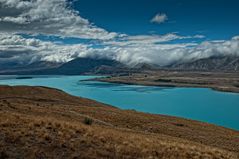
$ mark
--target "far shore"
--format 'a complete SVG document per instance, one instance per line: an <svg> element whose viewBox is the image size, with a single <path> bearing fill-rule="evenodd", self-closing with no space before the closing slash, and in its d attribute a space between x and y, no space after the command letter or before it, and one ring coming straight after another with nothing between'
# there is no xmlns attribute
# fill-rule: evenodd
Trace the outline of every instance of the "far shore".
<svg viewBox="0 0 239 159"><path fill-rule="evenodd" d="M134 85L156 86L163 87L185 87L206 88L210 88L217 91L239 93L239 74L237 73L203 72L189 72L169 71L144 71L146 72L123 75L110 76L106 77L92 79L90 80L95 80L97 81L114 83Z"/></svg>

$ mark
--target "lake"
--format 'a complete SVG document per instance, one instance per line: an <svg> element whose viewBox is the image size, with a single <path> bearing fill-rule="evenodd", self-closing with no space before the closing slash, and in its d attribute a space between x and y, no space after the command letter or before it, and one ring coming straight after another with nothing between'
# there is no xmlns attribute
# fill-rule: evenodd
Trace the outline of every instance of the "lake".
<svg viewBox="0 0 239 159"><path fill-rule="evenodd" d="M172 88L148 86L128 85L91 81L80 81L86 79L93 78L96 76L0 76L0 85L19 85L40 86L44 86L56 88L63 90L68 93L77 96L88 98L112 105L124 109L133 109L139 111L157 114L162 114L187 118L211 123L222 126L239 130L239 94L233 93L220 92L205 88Z"/></svg>

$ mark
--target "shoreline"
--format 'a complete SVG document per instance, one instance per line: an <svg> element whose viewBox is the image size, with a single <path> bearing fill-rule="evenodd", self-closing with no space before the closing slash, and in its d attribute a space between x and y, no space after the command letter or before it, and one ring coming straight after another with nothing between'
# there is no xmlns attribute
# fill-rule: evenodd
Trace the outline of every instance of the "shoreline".
<svg viewBox="0 0 239 159"><path fill-rule="evenodd" d="M224 88L213 86L209 86L195 85L191 84L193 85L180 85L168 83L164 84L155 84L136 82L131 81L133 82L122 81L124 80L120 81L115 81L103 78L92 78L94 79L86 80L87 81L95 81L104 82L120 84L131 85L148 86L162 87L175 88L200 88L211 89L215 91L229 93L239 93L239 90L235 89L228 88Z"/></svg>
<svg viewBox="0 0 239 159"><path fill-rule="evenodd" d="M133 85L156 86L161 87L170 87L174 88L174 87L197 88L208 88L217 91L224 92L239 93L239 74L233 73L221 73L209 72L205 73L199 72L191 73L193 72L185 72L165 71L157 71L153 72L145 72L127 75L128 76L111 76L91 79L89 80L96 81L97 81L122 84Z"/></svg>

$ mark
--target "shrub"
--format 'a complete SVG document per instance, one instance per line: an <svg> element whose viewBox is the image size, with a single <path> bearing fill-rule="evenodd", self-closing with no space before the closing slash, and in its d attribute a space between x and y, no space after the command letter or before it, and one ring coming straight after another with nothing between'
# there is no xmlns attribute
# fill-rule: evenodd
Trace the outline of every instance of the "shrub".
<svg viewBox="0 0 239 159"><path fill-rule="evenodd" d="M92 125L93 121L91 118L86 117L84 120L84 124L88 125Z"/></svg>
<svg viewBox="0 0 239 159"><path fill-rule="evenodd" d="M0 153L0 158L3 159L7 159L8 157L7 153L3 151L1 152Z"/></svg>

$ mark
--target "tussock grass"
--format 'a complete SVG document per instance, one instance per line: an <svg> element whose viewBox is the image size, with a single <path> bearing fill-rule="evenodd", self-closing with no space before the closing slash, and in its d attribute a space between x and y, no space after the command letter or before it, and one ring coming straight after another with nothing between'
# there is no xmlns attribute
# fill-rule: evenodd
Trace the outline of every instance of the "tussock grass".
<svg viewBox="0 0 239 159"><path fill-rule="evenodd" d="M69 101L58 102L64 98L65 94L61 92L55 92L51 88L50 90L55 96L55 102L50 101L45 94L50 92L41 88L40 91L42 95L28 99L24 98L20 99L19 96L21 90L17 89L17 98L8 99L8 101L15 109L10 108L5 101L0 100L0 158L98 158L160 158L164 159L199 158L217 159L224 158L231 159L238 158L239 143L238 140L239 133L235 131L203 123L182 119L171 117L147 114L129 110L125 111L89 100L72 97L67 97ZM38 92L35 88L33 92ZM35 103L40 103L38 107ZM0 90L0 99L2 95ZM9 92L8 97L12 95ZM41 102L37 99L41 98ZM24 91L28 89L24 88Z"/></svg>
<svg viewBox="0 0 239 159"><path fill-rule="evenodd" d="M7 114L9 115L0 114L1 116L8 120L3 129L2 126L2 122L0 125L1 133L4 132L5 136L3 141L5 149L0 151L4 154L12 155L15 154L14 157L27 158L29 154L35 158L39 157L54 158L69 158L69 157L102 158L106 157L113 158L189 158L236 158L236 155L227 151L202 145L198 144L186 143L188 144L172 141L168 138L164 139L154 136L147 135L140 133L129 132L121 130L116 130L112 128L105 128L95 125L89 127L83 123L59 121L53 118L43 119L45 118L38 117L34 119L27 117L22 117L16 121L16 118L14 114ZM16 149L11 149L15 146Z"/></svg>
<svg viewBox="0 0 239 159"><path fill-rule="evenodd" d="M84 124L88 125L92 125L93 121L91 118L85 117L84 122Z"/></svg>

